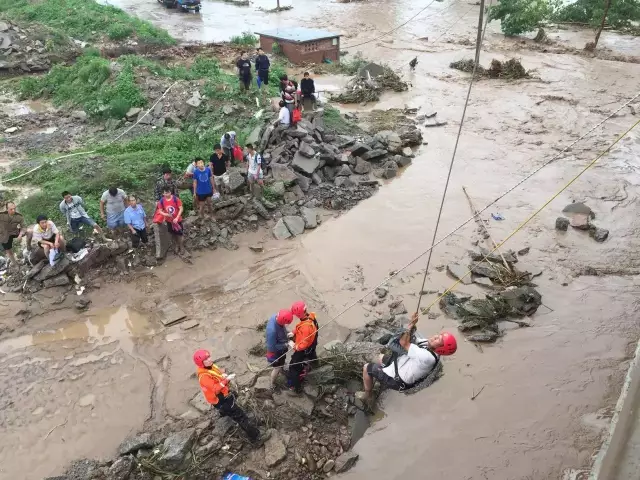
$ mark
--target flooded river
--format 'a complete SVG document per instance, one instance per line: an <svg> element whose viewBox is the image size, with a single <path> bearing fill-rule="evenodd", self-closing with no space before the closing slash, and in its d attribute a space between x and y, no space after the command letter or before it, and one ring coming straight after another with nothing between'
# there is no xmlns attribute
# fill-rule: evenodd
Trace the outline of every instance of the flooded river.
<svg viewBox="0 0 640 480"><path fill-rule="evenodd" d="M214 358L249 347L261 336L250 328L299 297L308 300L323 324L430 245L469 77L447 67L451 61L472 56L472 49L455 43L472 38L477 8L465 2L437 2L385 42L373 42L359 48L370 58L386 60L404 72L413 86L407 93L384 96L377 108L412 106L448 122L448 126L424 131L428 144L419 149L412 165L370 199L338 218L327 218L317 230L293 241L275 242L268 231L237 238L240 250L196 253L191 267L175 260L119 284L101 286L87 315L64 309L36 316L0 342L0 477L34 479L58 473L74 458L111 456L124 436L149 422L184 415L197 386L192 378L191 352L198 347L210 348ZM638 217L640 130L635 130L509 241L508 248L532 247L521 268L543 270L537 282L545 304L532 319L532 328L511 330L495 345L479 350L463 341L456 355L445 360L445 377L417 396L385 395L385 417L375 423L355 447L362 459L344 478L402 479L441 474L453 479L558 479L590 464L639 334L638 303L640 277L624 273L640 268L640 221ZM477 206L484 206L637 93L640 65L520 50L491 24L481 62L517 55L536 78L513 83L483 80L474 86L439 231L441 238L471 215L461 187L465 185ZM112 3L164 27L185 40L223 40L239 31L297 24L337 30L347 35L342 44L360 43L398 25L424 7L411 2L369 2L342 4L304 0L280 15L260 13L255 8L276 6L262 0L247 7L207 1L200 17L166 10L158 3L122 0ZM626 109L485 213L500 213L506 220L487 225L496 241L506 237L636 118ZM466 258L476 227L470 222L435 249L426 288L434 291L449 286L453 280L433 267ZM557 232L553 226L563 207L573 201L585 201L596 213L595 223L611 231L609 240L599 245L582 231ZM394 279L391 291L415 309L425 257ZM321 343L346 336L347 329L365 324L371 312L364 301L322 331ZM162 326L153 311L169 297L201 324L192 330ZM433 320L423 317L418 328L427 335L456 324L442 315ZM640 45L605 32L603 41L628 53ZM4 311L14 316L20 302L0 297ZM586 266L621 274L583 277ZM566 41L580 47L583 37L562 31ZM265 253L251 253L246 246L264 240ZM416 73L408 73L407 62L417 54L419 61ZM38 450L38 461L25 475L24 466ZM459 290L481 296L478 286L462 286ZM46 292L36 295L37 303L52 304ZM241 377L248 367L237 365Z"/></svg>

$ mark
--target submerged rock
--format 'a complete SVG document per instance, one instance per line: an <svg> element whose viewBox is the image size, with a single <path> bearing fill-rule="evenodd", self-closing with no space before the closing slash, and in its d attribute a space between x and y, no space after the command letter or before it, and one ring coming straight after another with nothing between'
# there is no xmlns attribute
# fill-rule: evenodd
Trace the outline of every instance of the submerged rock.
<svg viewBox="0 0 640 480"><path fill-rule="evenodd" d="M559 217L556 219L555 228L558 230L563 231L567 231L570 224L570 220L564 217Z"/></svg>
<svg viewBox="0 0 640 480"><path fill-rule="evenodd" d="M605 229L598 227L592 226L592 227L589 232L591 237L592 237L598 242L603 242L608 238L609 232L607 229Z"/></svg>
<svg viewBox="0 0 640 480"><path fill-rule="evenodd" d="M359 454L352 451L346 451L335 460L335 470L338 474L346 471L352 468L359 459Z"/></svg>
<svg viewBox="0 0 640 480"><path fill-rule="evenodd" d="M468 268L462 265L456 263L452 263L447 265L447 272L457 279L462 283L466 285L473 283L470 275L468 275Z"/></svg>

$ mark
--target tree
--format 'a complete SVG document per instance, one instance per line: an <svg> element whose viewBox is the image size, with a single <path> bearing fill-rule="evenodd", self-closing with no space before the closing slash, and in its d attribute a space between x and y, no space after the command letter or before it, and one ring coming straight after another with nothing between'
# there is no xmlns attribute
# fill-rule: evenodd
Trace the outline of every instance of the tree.
<svg viewBox="0 0 640 480"><path fill-rule="evenodd" d="M601 23L596 35L595 39L593 43L593 49L594 51L597 46L601 33L604 28L609 10L612 2L612 0L605 0L606 4L604 10ZM592 45L588 44L588 48Z"/></svg>
<svg viewBox="0 0 640 480"><path fill-rule="evenodd" d="M576 2L558 9L552 20L558 21L582 23L596 27L600 27L603 17L606 21L605 24L610 26L615 29L633 28L633 22L640 21L640 0L613 0L609 2L606 0L577 0Z"/></svg>
<svg viewBox="0 0 640 480"><path fill-rule="evenodd" d="M489 20L501 20L501 31L508 36L513 36L532 31L539 27L544 21L549 19L553 12L553 4L548 0L501 0L499 4L489 8Z"/></svg>

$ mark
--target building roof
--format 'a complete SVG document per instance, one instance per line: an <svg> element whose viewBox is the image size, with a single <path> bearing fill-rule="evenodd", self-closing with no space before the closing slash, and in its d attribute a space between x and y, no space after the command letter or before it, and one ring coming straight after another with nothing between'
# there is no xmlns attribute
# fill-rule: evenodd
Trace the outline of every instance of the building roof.
<svg viewBox="0 0 640 480"><path fill-rule="evenodd" d="M340 34L324 30L303 28L304 27L283 27L285 28L280 28L268 30L261 32L255 32L259 35L297 43L312 41L329 38L341 37Z"/></svg>

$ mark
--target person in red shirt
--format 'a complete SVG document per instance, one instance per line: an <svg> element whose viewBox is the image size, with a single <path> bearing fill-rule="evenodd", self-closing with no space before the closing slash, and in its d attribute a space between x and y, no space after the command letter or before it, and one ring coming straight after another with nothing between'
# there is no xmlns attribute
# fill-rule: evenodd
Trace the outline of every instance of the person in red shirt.
<svg viewBox="0 0 640 480"><path fill-rule="evenodd" d="M162 223L163 219L167 226L169 233L171 234L175 244L176 254L180 254L185 253L184 246L184 232L182 220L183 208L182 202L177 196L173 195L170 187L166 185L163 189L163 194L157 204L157 210L153 222Z"/></svg>
<svg viewBox="0 0 640 480"><path fill-rule="evenodd" d="M317 359L316 350L318 339L318 325L315 313L307 311L306 304L302 301L298 301L293 304L291 308L292 314L300 319L300 322L295 326L289 346L295 350L289 364L288 385L291 390L296 393L300 393L301 389L301 384L308 368L309 363Z"/></svg>
<svg viewBox="0 0 640 480"><path fill-rule="evenodd" d="M239 427L243 429L252 442L257 442L260 438L260 432L258 428L250 422L245 412L237 405L235 394L230 391L229 386L230 377L221 369L214 364L209 352L205 350L198 350L194 353L193 360L197 367L197 376L202 391L205 398L219 413L221 417L228 416L237 423Z"/></svg>

